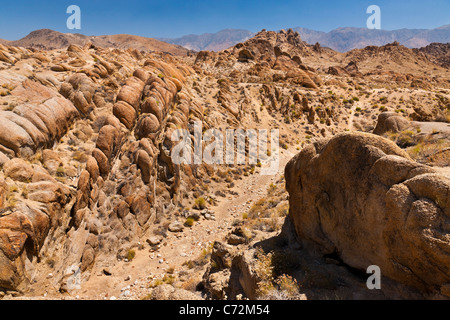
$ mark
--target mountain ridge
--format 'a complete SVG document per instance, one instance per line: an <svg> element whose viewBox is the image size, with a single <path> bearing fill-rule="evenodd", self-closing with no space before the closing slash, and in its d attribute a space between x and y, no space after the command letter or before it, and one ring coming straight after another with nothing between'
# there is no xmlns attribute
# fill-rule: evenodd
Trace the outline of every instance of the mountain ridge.
<svg viewBox="0 0 450 320"><path fill-rule="evenodd" d="M167 43L156 39L126 34L92 36L88 36L77 33L63 33L49 29L40 29L31 32L26 36L21 39L13 41L6 41L6 44L13 46L30 48L42 50L63 49L73 44L83 46L90 42L95 46L103 47L107 47L119 49L136 49L142 51L158 51L165 52L176 55L186 56L189 50L181 46Z"/></svg>
<svg viewBox="0 0 450 320"><path fill-rule="evenodd" d="M187 56L189 51L219 51L228 49L253 37L258 34L249 30L228 28L214 33L204 33L200 35L191 34L176 38L149 38L141 36L124 34L111 35L89 36L77 33L63 33L49 29L41 29L33 31L21 39L13 41L0 39L0 44L44 50L61 49L73 44L82 46L89 42L96 46L123 49L136 49L142 51L156 51L165 52L180 56ZM419 29L373 30L351 27L342 27L326 32L300 27L292 28L292 30L298 32L303 41L312 45L318 43L322 46L343 53L356 49L360 49L370 46L382 46L390 43L397 42L406 47L419 49L435 43L450 43L450 24L431 29Z"/></svg>
<svg viewBox="0 0 450 320"><path fill-rule="evenodd" d="M411 48L417 48L424 47L434 42L445 43L450 42L450 25L446 25L431 29L408 29L406 28L394 30L370 30L365 28L345 27L338 28L327 32L319 31L301 27L291 28L298 32L304 41L310 44L320 43L321 45L340 52L345 52L355 49L360 49L370 45L380 46L397 41L401 44ZM200 51L204 50L217 51L227 49L240 42L244 42L258 33L247 30L239 29L225 29L215 33L207 33L200 35L188 35L176 38L158 38L159 40L174 44L180 45L192 50ZM225 36L229 36L223 41L218 41ZM206 37L208 42L204 44ZM240 33L244 36L239 37Z"/></svg>
<svg viewBox="0 0 450 320"><path fill-rule="evenodd" d="M186 35L176 39L170 38L157 38L157 39L168 43L180 45L185 47L188 49L198 51L208 50L211 51L218 51L223 50L229 48L238 43L246 40L253 37L256 33L248 30L238 29L232 29L228 28L215 33L205 33L198 35L192 34Z"/></svg>

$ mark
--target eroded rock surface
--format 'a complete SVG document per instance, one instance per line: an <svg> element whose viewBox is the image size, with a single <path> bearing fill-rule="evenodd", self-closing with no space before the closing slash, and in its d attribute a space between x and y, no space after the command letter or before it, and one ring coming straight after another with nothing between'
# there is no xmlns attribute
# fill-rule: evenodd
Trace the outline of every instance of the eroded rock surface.
<svg viewBox="0 0 450 320"><path fill-rule="evenodd" d="M319 141L307 147L286 165L286 184L290 197L290 215L294 223L296 232L302 244L311 251L321 255L337 255L345 264L360 270L365 270L371 265L379 265L384 276L416 288L425 293L446 293L445 289L450 280L449 259L450 246L448 225L450 210L450 178L425 165L421 165L412 161L406 153L390 141L373 134L341 134L331 139Z"/></svg>

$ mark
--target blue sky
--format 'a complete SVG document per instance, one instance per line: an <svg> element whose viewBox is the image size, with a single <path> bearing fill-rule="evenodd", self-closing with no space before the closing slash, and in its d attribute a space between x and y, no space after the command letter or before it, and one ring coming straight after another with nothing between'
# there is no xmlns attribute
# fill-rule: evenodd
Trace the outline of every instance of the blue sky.
<svg viewBox="0 0 450 320"><path fill-rule="evenodd" d="M340 27L365 27L368 16L366 10L369 5L377 5L381 8L382 20L382 29L389 30L405 28L423 28L428 29L450 24L450 0L353 0L234 0L157 0L119 0L88 0L46 0L34 1L15 0L3 2L0 7L0 38L14 40L24 37L33 30L47 28L66 33L77 32L88 35L99 35L124 33L152 37L176 37L188 34L199 34L207 32L215 32L227 28L247 29L253 31L264 29L273 30L298 26L323 31L328 31ZM73 4L78 5L81 9L81 30L75 31L66 29L66 21L69 16L66 12L67 7Z"/></svg>

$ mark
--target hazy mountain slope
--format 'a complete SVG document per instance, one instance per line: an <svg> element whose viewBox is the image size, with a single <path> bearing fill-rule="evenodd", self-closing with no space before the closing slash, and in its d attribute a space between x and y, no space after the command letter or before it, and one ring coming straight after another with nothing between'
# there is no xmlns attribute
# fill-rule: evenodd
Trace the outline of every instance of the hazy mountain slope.
<svg viewBox="0 0 450 320"><path fill-rule="evenodd" d="M166 52L177 55L186 55L188 50L180 46L166 43L155 39L142 37L131 35L86 36L81 34L66 34L48 29L42 29L31 32L29 35L19 40L10 42L9 45L28 48L32 48L44 50L62 49L74 44L82 46L88 42L92 42L95 46L125 49L129 48L147 51L159 51Z"/></svg>
<svg viewBox="0 0 450 320"><path fill-rule="evenodd" d="M405 46L411 48L417 48L426 46L434 42L445 43L450 42L450 25L446 25L438 28L429 30L423 29L402 29L389 31L387 30L372 30L364 28L339 28L326 33L303 28L295 28L294 30L299 32L303 40L311 44L318 42L323 46L326 46L341 52L346 52L353 49L359 49L368 46L382 46L396 41Z"/></svg>
<svg viewBox="0 0 450 320"><path fill-rule="evenodd" d="M405 41L404 45L408 47L415 48L423 47L428 45L432 43L450 43L450 25L446 25L444 26L430 30L426 30L416 35Z"/></svg>
<svg viewBox="0 0 450 320"><path fill-rule="evenodd" d="M298 32L303 40L310 44L320 43L323 47L328 47L341 52L345 52L355 49L359 49L368 46L382 46L396 41L405 46L411 48L417 48L426 46L434 42L445 43L450 42L450 25L446 25L438 28L429 30L425 29L403 29L388 31L390 30L370 30L366 28L354 28L352 27L340 28L327 32L318 31L300 27L292 29ZM219 51L230 47L240 42L243 42L257 34L247 30L233 29L226 29L216 33L207 33L200 35L187 35L176 39L170 38L164 38L158 39L166 42L179 45L191 50L200 51L204 50Z"/></svg>
<svg viewBox="0 0 450 320"><path fill-rule="evenodd" d="M227 29L214 33L207 33L199 35L193 35L193 34L174 39L164 38L158 39L170 43L180 45L191 50L200 51L205 50L214 51L218 51L226 49L240 42L243 42L255 35L256 34L248 30L232 29Z"/></svg>

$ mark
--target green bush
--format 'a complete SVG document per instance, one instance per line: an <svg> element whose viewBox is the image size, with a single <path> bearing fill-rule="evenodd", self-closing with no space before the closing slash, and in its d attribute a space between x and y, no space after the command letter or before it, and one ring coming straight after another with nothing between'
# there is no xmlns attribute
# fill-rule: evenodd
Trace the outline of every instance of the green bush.
<svg viewBox="0 0 450 320"><path fill-rule="evenodd" d="M199 209L197 210L202 210L206 208L206 200L202 197L200 197L196 199L195 202L194 208Z"/></svg>
<svg viewBox="0 0 450 320"><path fill-rule="evenodd" d="M132 261L135 258L136 252L134 249L130 249L127 254L127 259L128 261Z"/></svg>
<svg viewBox="0 0 450 320"><path fill-rule="evenodd" d="M195 219L191 217L190 217L186 219L185 224L186 226L191 227L194 225L195 221Z"/></svg>

